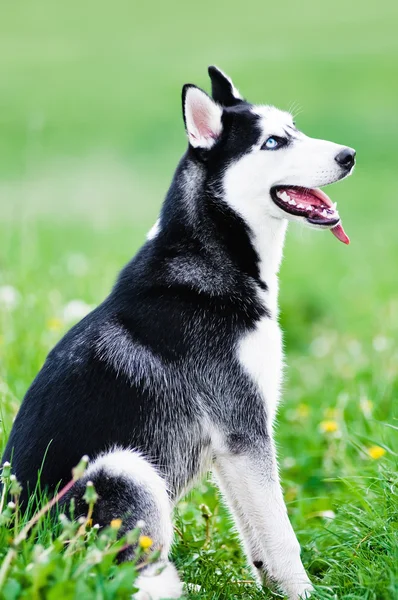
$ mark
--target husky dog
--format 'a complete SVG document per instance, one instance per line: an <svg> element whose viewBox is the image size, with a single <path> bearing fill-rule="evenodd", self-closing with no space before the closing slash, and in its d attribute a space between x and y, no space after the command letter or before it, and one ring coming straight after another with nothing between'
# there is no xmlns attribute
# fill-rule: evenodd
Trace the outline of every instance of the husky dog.
<svg viewBox="0 0 398 600"><path fill-rule="evenodd" d="M178 166L158 219L145 244L122 272L108 298L66 334L54 348L27 393L14 424L3 460L11 460L16 477L23 483L25 503L41 469L41 482L51 490L70 479L71 469L85 453L93 459L86 473L73 489L77 510L86 511L82 497L87 481L92 480L100 498L93 517L101 526L121 517L124 531L134 528L139 519L161 555L159 564L148 568L139 576L137 599L179 598L183 591L176 570L167 560L172 540L171 508L199 477L211 469L234 516L249 561L260 583L271 580L292 600L309 596L312 587L301 561L299 545L289 521L280 486L272 429L280 394L283 360L282 340L278 320L278 274L288 220L293 220L332 231L339 240L348 243L335 204L316 186L324 186L348 176L355 165L354 149L308 137L297 129L290 114L269 106L253 105L243 99L229 77L215 67L209 67L213 98L192 84L185 85L182 92L183 113L189 146ZM130 559L134 550L124 552L123 559Z"/></svg>

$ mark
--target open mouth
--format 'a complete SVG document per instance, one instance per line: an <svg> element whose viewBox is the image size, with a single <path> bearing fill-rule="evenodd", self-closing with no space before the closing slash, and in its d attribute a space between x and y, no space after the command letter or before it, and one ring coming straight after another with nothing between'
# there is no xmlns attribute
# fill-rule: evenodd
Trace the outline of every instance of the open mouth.
<svg viewBox="0 0 398 600"><path fill-rule="evenodd" d="M318 188L311 189L298 186L276 186L271 189L271 196L275 204L284 211L295 216L305 218L309 224L322 228L326 228L330 229L337 239L346 244L350 243L349 237L345 233L341 223L340 217L337 211L337 204L332 202L330 198L321 190Z"/></svg>

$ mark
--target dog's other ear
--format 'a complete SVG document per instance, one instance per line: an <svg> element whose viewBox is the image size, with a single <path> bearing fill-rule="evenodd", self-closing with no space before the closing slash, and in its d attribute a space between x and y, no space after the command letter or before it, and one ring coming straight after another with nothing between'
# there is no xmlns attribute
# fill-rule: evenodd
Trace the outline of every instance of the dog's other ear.
<svg viewBox="0 0 398 600"><path fill-rule="evenodd" d="M236 105L243 100L239 92L235 87L232 81L228 76L215 66L209 66L208 71L212 86L212 96L214 100L223 106L227 107Z"/></svg>
<svg viewBox="0 0 398 600"><path fill-rule="evenodd" d="M217 104L201 89L191 84L187 84L183 86L182 98L184 122L190 145L195 148L209 149L214 145L221 134L222 130L222 108Z"/></svg>

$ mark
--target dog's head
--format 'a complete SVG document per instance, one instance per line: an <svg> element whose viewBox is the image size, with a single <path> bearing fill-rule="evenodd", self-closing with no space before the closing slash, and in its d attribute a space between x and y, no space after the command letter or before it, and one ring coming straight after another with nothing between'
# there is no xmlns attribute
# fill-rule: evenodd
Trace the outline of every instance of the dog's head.
<svg viewBox="0 0 398 600"><path fill-rule="evenodd" d="M355 163L355 153L353 149L330 142L308 137L297 129L291 115L272 106L254 105L243 99L229 77L213 65L209 70L212 86L212 98L199 88L189 83L183 87L183 114L191 152L197 160L205 165L212 188L235 210L250 223L263 218L265 214L276 219L298 220L316 228L329 228L342 241L348 244L349 240L342 228L336 206L319 187L333 183L351 174Z"/></svg>

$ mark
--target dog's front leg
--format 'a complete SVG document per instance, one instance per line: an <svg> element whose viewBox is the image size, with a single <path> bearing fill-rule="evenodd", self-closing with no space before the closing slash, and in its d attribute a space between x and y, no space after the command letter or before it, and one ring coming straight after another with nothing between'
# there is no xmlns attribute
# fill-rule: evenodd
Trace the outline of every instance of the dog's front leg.
<svg viewBox="0 0 398 600"><path fill-rule="evenodd" d="M268 578L274 581L291 600L309 597L312 587L301 561L299 545L288 517L279 481L275 452L272 442L261 440L256 443L248 443L246 438L244 447L234 451L218 452L215 462L215 472L237 521L238 528L241 532L248 555L257 575L265 582Z"/></svg>

